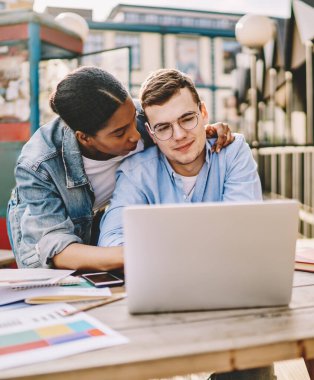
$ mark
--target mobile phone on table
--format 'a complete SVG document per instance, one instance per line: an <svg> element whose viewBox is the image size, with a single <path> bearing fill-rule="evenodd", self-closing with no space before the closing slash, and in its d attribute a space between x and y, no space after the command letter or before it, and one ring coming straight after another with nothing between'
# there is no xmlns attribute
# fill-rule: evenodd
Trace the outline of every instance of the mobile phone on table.
<svg viewBox="0 0 314 380"><path fill-rule="evenodd" d="M84 274L81 276L96 287L106 287L123 285L124 281L121 279L108 272L101 272L97 273L94 273Z"/></svg>

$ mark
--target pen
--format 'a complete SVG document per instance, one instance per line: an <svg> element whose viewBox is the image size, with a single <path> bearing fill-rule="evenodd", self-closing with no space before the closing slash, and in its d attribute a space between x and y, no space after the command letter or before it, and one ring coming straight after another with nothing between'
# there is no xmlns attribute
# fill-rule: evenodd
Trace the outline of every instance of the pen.
<svg viewBox="0 0 314 380"><path fill-rule="evenodd" d="M116 293L105 300L101 301L85 306L81 307L76 310L63 313L63 316L71 316L80 313L80 312L90 310L97 307L112 303L113 302L123 299L126 297L126 293Z"/></svg>

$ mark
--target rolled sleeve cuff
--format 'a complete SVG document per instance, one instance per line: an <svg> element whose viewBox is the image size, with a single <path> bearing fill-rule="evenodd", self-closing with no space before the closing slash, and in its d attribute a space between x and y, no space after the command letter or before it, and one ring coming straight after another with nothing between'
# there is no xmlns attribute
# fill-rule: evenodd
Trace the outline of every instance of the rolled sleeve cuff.
<svg viewBox="0 0 314 380"><path fill-rule="evenodd" d="M97 245L103 247L107 247L120 246L124 245L124 237L122 233L108 233L100 235L99 240Z"/></svg>
<svg viewBox="0 0 314 380"><path fill-rule="evenodd" d="M51 266L51 261L53 257L61 252L69 245L73 243L77 243L81 244L84 242L77 236L64 233L55 233L46 235L40 240L36 246L36 250L38 255L38 258L41 264L40 266L43 267Z"/></svg>

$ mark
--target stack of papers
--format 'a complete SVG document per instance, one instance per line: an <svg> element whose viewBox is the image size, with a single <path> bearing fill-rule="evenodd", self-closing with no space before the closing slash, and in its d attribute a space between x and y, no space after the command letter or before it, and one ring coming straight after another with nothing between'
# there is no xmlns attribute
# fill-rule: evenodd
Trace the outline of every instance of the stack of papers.
<svg viewBox="0 0 314 380"><path fill-rule="evenodd" d="M295 269L297 270L309 272L314 272L314 241L307 239L304 240L304 242L301 238L297 243L296 253L295 260Z"/></svg>
<svg viewBox="0 0 314 380"><path fill-rule="evenodd" d="M101 300L111 296L111 292L109 288L100 288L80 286L81 279L76 277L70 276L74 271L70 270L38 269L0 269L0 306L6 305L20 301L24 301L30 304L34 304L56 302L73 302L93 300ZM60 286L62 285L76 285L74 286Z"/></svg>
<svg viewBox="0 0 314 380"><path fill-rule="evenodd" d="M101 300L111 296L111 292L109 288L91 288L69 287L53 286L55 287L42 288L20 289L0 289L0 306L24 300L29 304L35 304L57 302L73 302L93 300Z"/></svg>

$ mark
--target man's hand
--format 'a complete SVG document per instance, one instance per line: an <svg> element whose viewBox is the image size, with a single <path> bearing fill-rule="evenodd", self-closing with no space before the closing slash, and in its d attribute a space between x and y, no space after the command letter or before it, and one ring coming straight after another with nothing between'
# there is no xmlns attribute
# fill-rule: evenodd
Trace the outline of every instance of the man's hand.
<svg viewBox="0 0 314 380"><path fill-rule="evenodd" d="M217 140L213 146L211 150L213 152L219 153L221 149L227 146L233 142L235 138L232 134L230 129L227 123L218 122L214 124L209 124L205 126L206 133L206 137L209 138L217 137Z"/></svg>

